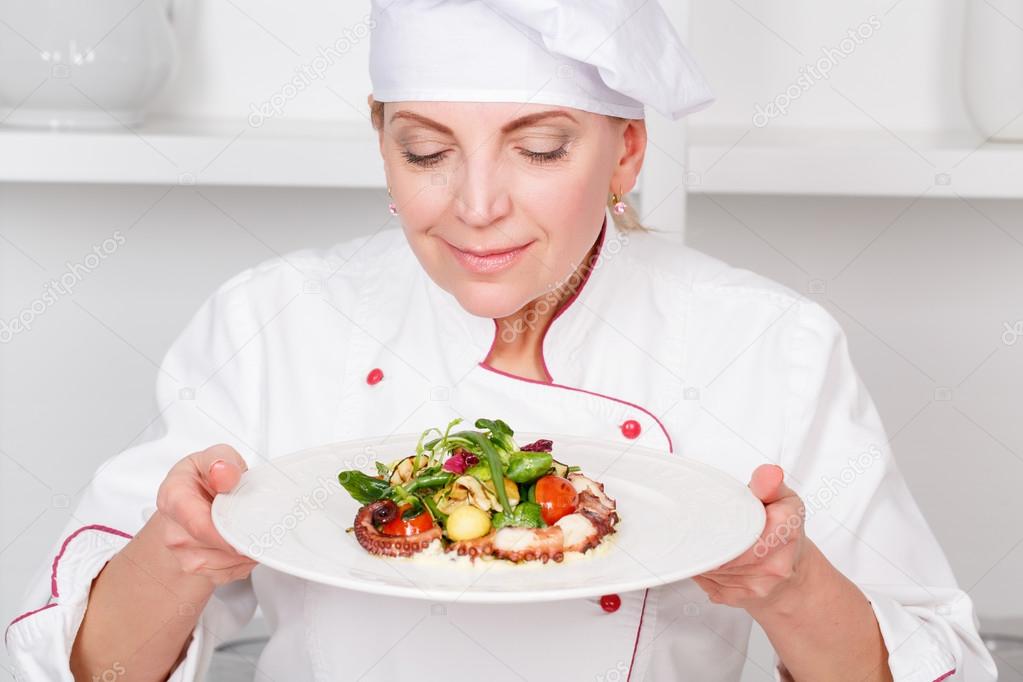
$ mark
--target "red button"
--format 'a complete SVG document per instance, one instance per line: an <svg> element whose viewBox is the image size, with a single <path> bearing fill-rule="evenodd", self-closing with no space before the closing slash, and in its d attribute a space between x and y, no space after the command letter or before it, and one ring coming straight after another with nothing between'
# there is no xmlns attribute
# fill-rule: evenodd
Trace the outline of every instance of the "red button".
<svg viewBox="0 0 1023 682"><path fill-rule="evenodd" d="M383 376L382 370L378 368L373 368L368 374L366 378L366 382L371 385L377 384L382 380Z"/></svg>
<svg viewBox="0 0 1023 682"><path fill-rule="evenodd" d="M611 613L617 611L621 604L621 600L619 594L608 594L600 597L600 605L606 612Z"/></svg>
<svg viewBox="0 0 1023 682"><path fill-rule="evenodd" d="M631 419L622 423L620 427L622 433L626 438L633 439L637 438L640 434L641 426L638 421Z"/></svg>

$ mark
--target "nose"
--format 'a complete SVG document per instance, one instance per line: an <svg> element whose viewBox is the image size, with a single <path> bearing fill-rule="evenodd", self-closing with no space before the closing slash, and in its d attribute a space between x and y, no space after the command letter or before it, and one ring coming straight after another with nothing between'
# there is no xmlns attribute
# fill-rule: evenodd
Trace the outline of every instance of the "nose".
<svg viewBox="0 0 1023 682"><path fill-rule="evenodd" d="M477 153L469 155L462 167L454 174L452 192L456 216L467 225L475 227L488 227L509 215L511 205L509 185L498 160L491 158L480 149Z"/></svg>

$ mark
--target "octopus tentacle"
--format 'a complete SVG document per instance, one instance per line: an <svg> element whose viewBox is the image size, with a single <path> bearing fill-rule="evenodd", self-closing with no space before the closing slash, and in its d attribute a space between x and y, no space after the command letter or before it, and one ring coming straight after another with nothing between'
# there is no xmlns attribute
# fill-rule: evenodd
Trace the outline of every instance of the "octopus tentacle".
<svg viewBox="0 0 1023 682"><path fill-rule="evenodd" d="M388 535L381 532L376 528L373 522L373 511L388 502L384 500L379 500L361 507L355 517L354 532L357 540L366 550L373 554L396 557L408 557L425 549L435 540L441 538L442 532L439 526L435 526L426 531L412 535L404 536Z"/></svg>
<svg viewBox="0 0 1023 682"><path fill-rule="evenodd" d="M556 525L560 525L565 533L565 550L583 552L598 545L606 535L612 533L619 520L615 500L604 494L602 484L579 474L571 474L569 478L578 494L576 511L560 519Z"/></svg>
<svg viewBox="0 0 1023 682"><path fill-rule="evenodd" d="M584 490L578 494L578 502L576 512L585 516L604 534L611 532L614 526L619 520L619 516L615 510L604 505L599 498L588 490Z"/></svg>
<svg viewBox="0 0 1023 682"><path fill-rule="evenodd" d="M467 540L462 540L451 542L445 549L446 552L454 552L460 555L468 555L473 561L478 557L493 555L494 551L493 543L496 531L491 530L488 534L478 538Z"/></svg>
<svg viewBox="0 0 1023 682"><path fill-rule="evenodd" d="M587 492L596 497L602 506L612 510L616 509L616 503L614 499L607 496L604 490L604 484L589 478L579 473L575 472L568 475L568 479L578 493Z"/></svg>
<svg viewBox="0 0 1023 682"><path fill-rule="evenodd" d="M497 531L493 542L495 556L515 562L531 560L539 560L545 563L552 559L556 562L561 562L564 557L564 535L561 527L555 526L539 528L504 527Z"/></svg>
<svg viewBox="0 0 1023 682"><path fill-rule="evenodd" d="M583 552L598 545L605 534L586 516L579 513L571 513L558 520L555 525L562 528L564 535L564 551L570 551Z"/></svg>

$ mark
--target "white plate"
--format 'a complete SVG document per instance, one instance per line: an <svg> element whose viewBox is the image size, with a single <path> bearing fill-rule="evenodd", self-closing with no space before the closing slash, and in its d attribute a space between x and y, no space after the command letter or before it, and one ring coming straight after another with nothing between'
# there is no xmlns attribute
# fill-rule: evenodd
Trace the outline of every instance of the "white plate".
<svg viewBox="0 0 1023 682"><path fill-rule="evenodd" d="M224 539L242 553L275 570L328 585L384 595L434 600L485 603L554 601L642 589L695 576L731 560L753 545L765 527L765 509L745 485L716 469L675 454L630 445L569 436L515 432L515 442L521 445L543 437L554 441L554 458L582 468L582 473L604 483L606 493L616 500L620 521L615 532L591 555L568 554L562 563L486 561L471 565L467 559L452 563L444 556L424 559L379 557L366 552L346 529L352 526L359 505L336 481L340 470L359 469L375 475L374 461L388 462L414 452L418 434L331 444L281 457L247 471L235 491L215 497L212 520Z"/></svg>

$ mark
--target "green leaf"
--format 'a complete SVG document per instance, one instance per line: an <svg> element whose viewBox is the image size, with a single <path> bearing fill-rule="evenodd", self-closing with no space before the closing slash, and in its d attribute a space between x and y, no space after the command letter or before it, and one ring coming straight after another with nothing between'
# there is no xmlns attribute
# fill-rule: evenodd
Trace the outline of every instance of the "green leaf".
<svg viewBox="0 0 1023 682"><path fill-rule="evenodd" d="M357 470L348 470L338 473L338 481L354 499L363 504L368 504L383 498L390 491L390 486L387 481L376 478Z"/></svg>
<svg viewBox="0 0 1023 682"><path fill-rule="evenodd" d="M520 452L513 453L510 457L506 472L506 476L511 480L517 483L526 483L537 479L546 474L551 467L552 457L549 452Z"/></svg>
<svg viewBox="0 0 1023 682"><path fill-rule="evenodd" d="M501 512L496 513L492 521L493 527L498 529L506 526L532 528L542 528L547 526L542 517L540 505L534 502L523 501L509 513Z"/></svg>

